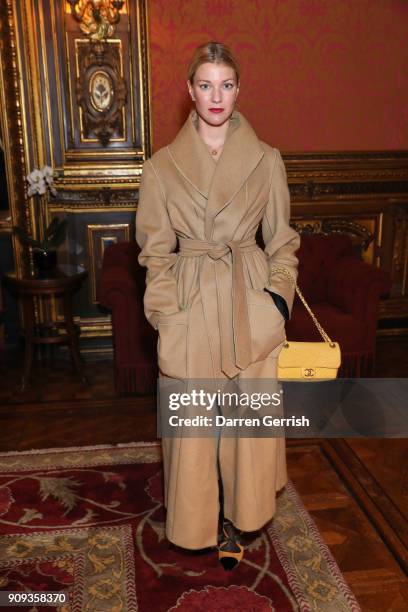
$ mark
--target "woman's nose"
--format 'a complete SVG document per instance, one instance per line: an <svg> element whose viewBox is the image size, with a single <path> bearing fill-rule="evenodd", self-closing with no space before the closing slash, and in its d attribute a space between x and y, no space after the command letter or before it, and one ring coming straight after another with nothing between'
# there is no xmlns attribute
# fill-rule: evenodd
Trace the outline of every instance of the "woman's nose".
<svg viewBox="0 0 408 612"><path fill-rule="evenodd" d="M220 102L222 98L221 93L221 88L214 87L213 91L212 100L214 103L218 103Z"/></svg>

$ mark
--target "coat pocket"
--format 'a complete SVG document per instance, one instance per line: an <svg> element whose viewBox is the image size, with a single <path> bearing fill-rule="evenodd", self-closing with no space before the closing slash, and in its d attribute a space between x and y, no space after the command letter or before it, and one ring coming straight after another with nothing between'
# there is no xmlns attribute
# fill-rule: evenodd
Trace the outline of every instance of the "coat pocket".
<svg viewBox="0 0 408 612"><path fill-rule="evenodd" d="M186 378L187 374L187 347L188 325L188 309L167 315L161 315L158 320L157 327L159 336L157 348L158 358L158 365L161 372L166 376L174 378Z"/></svg>
<svg viewBox="0 0 408 612"><path fill-rule="evenodd" d="M285 340L285 319L276 306L271 295L261 289L259 290L246 287L247 295L248 313L251 331L251 354L252 362L260 361L264 359L280 344Z"/></svg>

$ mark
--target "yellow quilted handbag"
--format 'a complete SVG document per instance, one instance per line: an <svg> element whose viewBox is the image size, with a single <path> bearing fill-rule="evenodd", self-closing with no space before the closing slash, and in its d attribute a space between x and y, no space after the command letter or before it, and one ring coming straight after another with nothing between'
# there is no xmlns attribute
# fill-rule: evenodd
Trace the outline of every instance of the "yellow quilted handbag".
<svg viewBox="0 0 408 612"><path fill-rule="evenodd" d="M285 335L285 341L279 354L277 368L277 379L284 381L313 381L333 379L337 377L339 367L341 363L341 351L338 343L331 340L318 321L295 282L292 276L287 269L278 267L273 270L284 272L296 286L296 292L312 318L319 332L323 339L323 342L306 342L288 341Z"/></svg>

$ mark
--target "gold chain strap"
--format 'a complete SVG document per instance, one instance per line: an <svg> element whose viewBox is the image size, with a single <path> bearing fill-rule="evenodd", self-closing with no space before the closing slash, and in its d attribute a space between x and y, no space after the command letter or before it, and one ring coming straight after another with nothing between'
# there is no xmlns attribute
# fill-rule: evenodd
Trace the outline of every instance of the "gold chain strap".
<svg viewBox="0 0 408 612"><path fill-rule="evenodd" d="M316 317L307 303L303 295L294 278L286 268L278 266L271 267L271 272L281 272L285 274L295 286L296 291L312 319L320 334L325 341L332 343L332 341L328 335L322 327L318 321ZM285 341L286 339L286 333L285 335Z"/></svg>

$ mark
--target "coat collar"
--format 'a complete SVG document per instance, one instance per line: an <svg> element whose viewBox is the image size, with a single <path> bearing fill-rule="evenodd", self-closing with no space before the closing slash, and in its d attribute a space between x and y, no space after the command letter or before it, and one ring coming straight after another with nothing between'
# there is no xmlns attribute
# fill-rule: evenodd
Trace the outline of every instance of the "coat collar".
<svg viewBox="0 0 408 612"><path fill-rule="evenodd" d="M214 219L223 208L228 205L261 160L264 154L263 148L252 127L241 113L234 111L231 117L226 139L222 153L216 165L196 128L197 114L193 110L173 142L168 148L170 155L177 168L187 181L200 193L208 199L205 217L205 231L206 239L211 239Z"/></svg>

